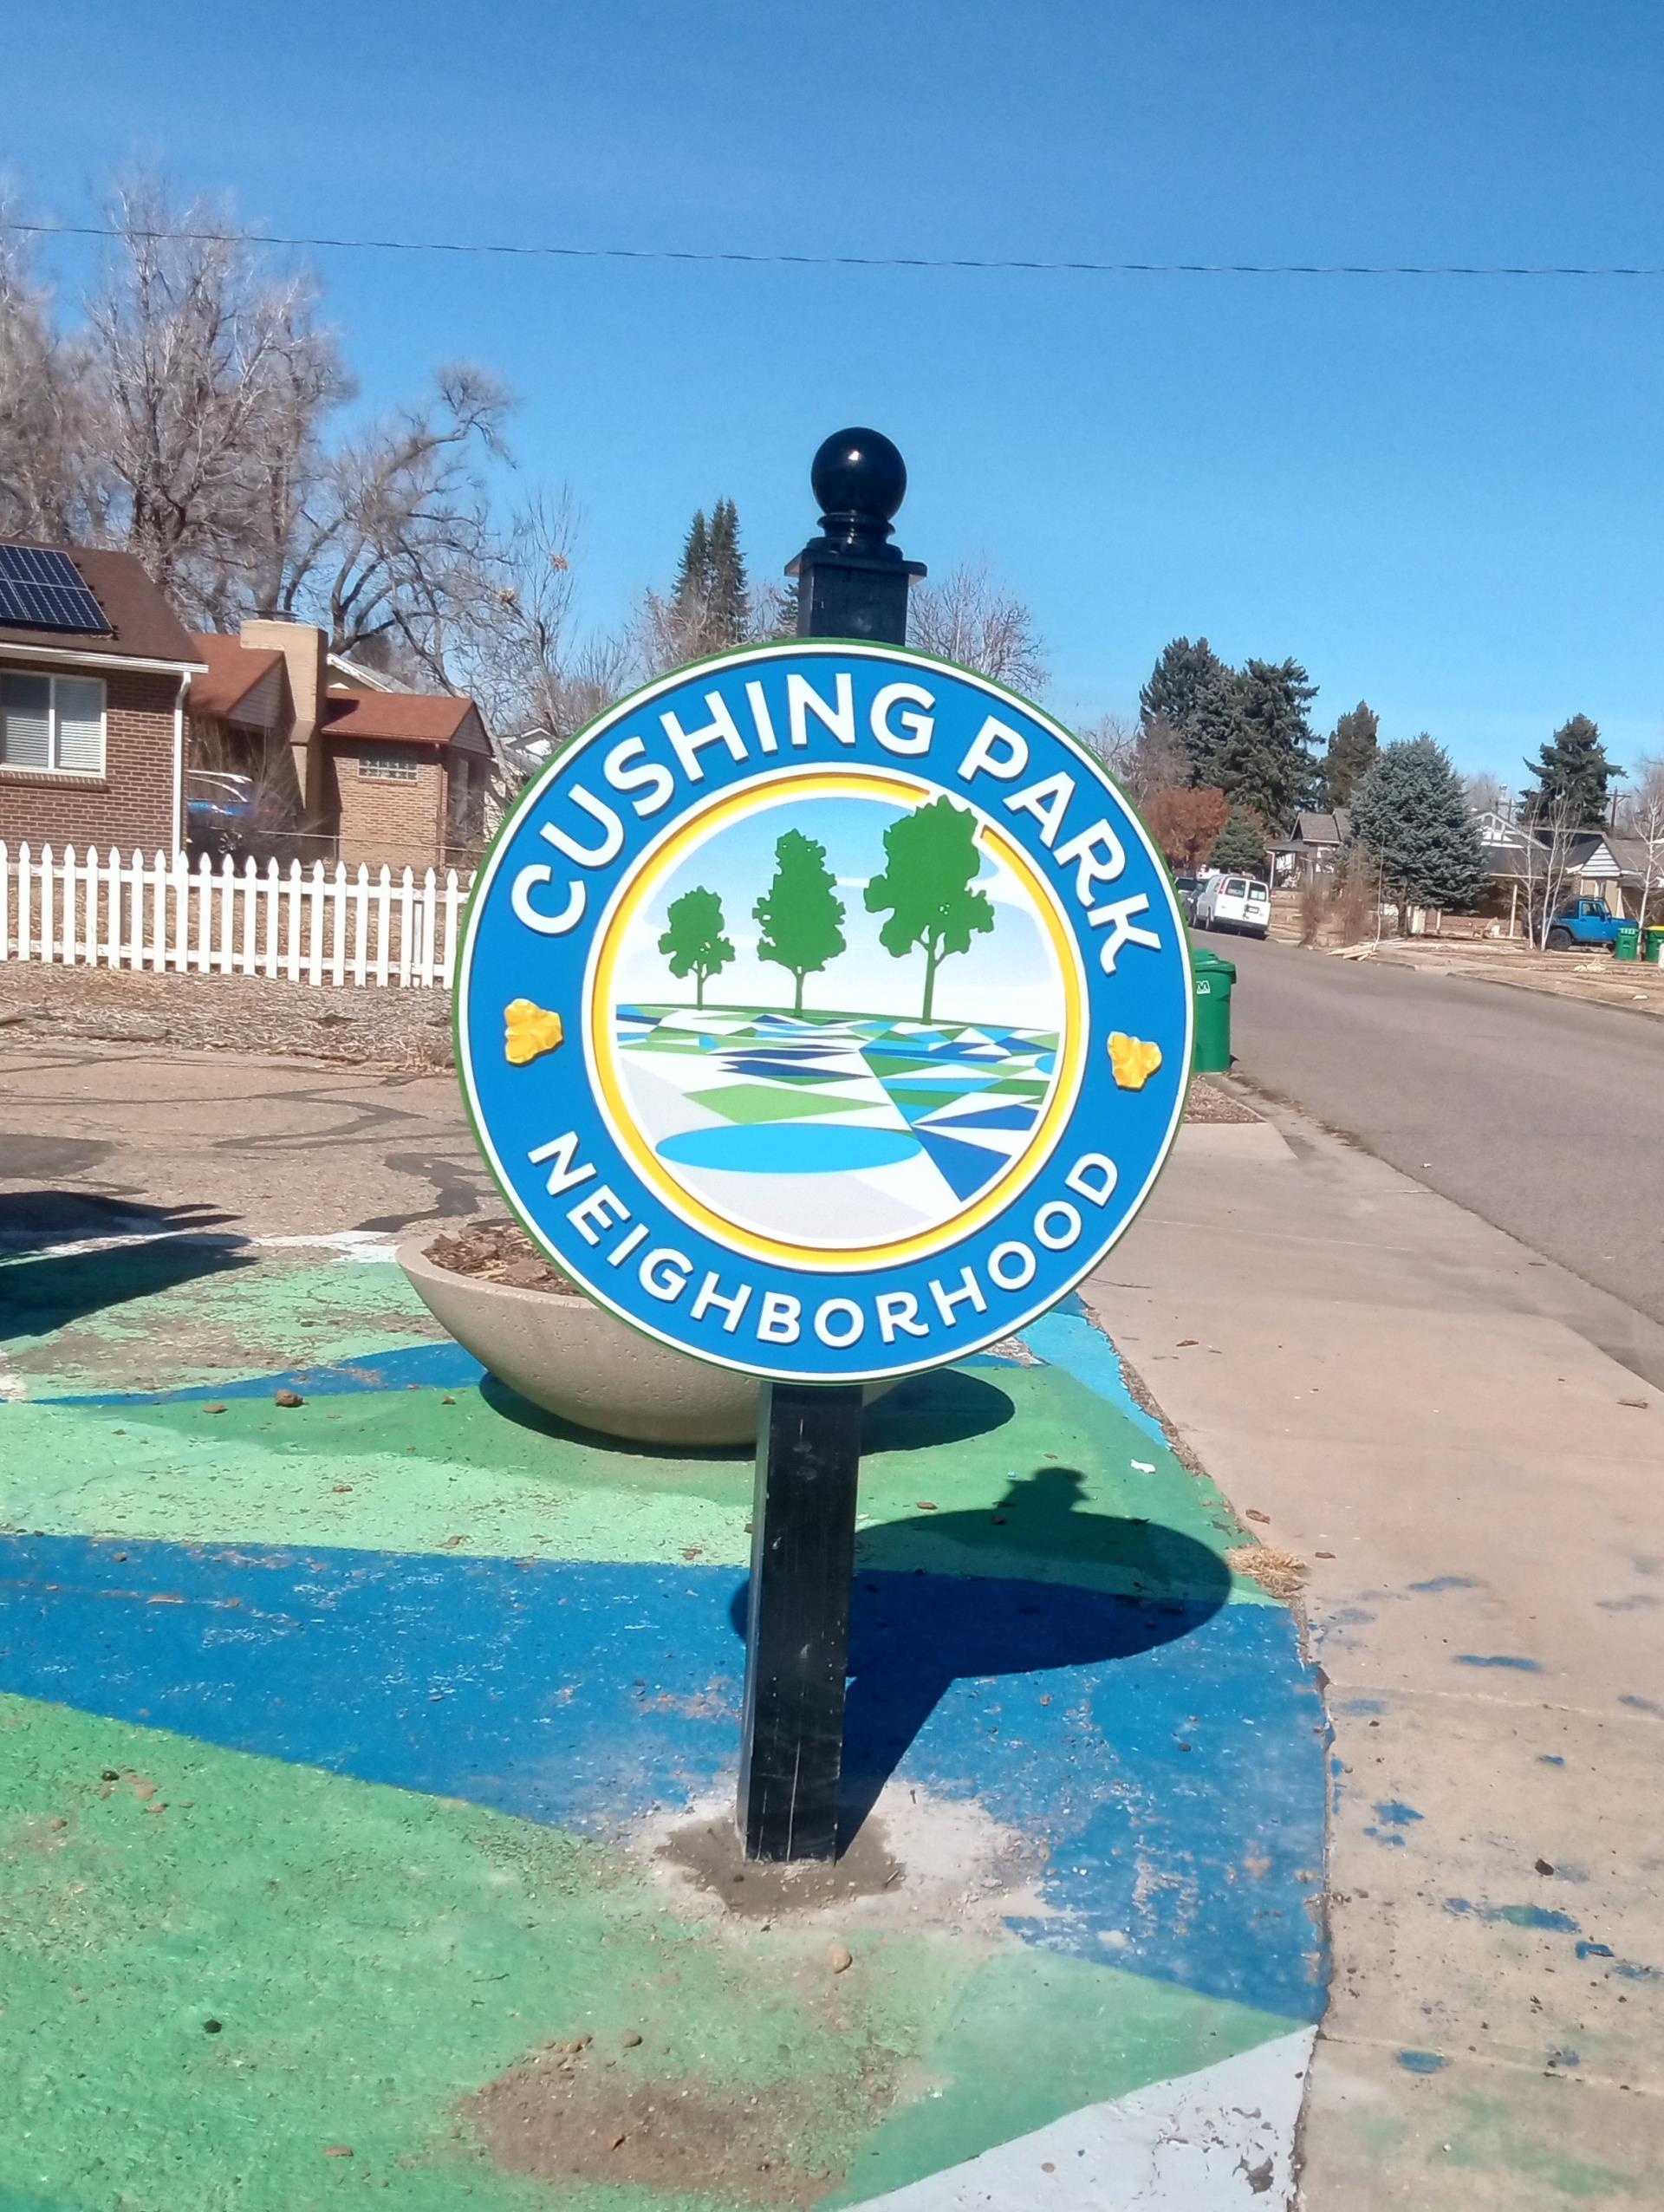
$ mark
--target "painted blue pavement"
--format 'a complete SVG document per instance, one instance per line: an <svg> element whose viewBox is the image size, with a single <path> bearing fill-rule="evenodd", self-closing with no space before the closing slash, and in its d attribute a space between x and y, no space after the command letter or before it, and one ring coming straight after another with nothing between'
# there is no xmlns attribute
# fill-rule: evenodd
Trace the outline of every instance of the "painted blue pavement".
<svg viewBox="0 0 1664 2212"><path fill-rule="evenodd" d="M485 1369L456 1342L447 1340L365 1354L363 1360L221 1380L211 1383L159 1390L96 1392L49 1396L49 1402L67 1406L141 1406L269 1398L278 1389L289 1389L309 1397L420 1387L454 1390L478 1386Z"/></svg>
<svg viewBox="0 0 1664 2212"><path fill-rule="evenodd" d="M229 1548L71 1538L0 1539L0 1688L378 1782L471 1800L523 1817L614 1837L639 1816L731 1786L741 1655L732 1624L744 1583L732 1569L454 1558L360 1551ZM1322 1713L1280 1607L1206 1602L1161 1607L1066 1586L862 1571L855 1585L848 1764L878 1779L892 1769L944 1796L970 1797L1047 1848L1043 1916L1013 1926L1023 1939L1302 2020L1321 2009Z"/></svg>

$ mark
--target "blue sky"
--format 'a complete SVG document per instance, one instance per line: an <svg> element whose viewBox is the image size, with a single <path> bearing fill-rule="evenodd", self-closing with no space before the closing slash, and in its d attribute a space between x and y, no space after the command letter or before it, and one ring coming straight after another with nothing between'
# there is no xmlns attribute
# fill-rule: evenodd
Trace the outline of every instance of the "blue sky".
<svg viewBox="0 0 1664 2212"><path fill-rule="evenodd" d="M1664 749L1660 331L1664 282L1264 279L722 269L325 254L316 257L367 402L396 400L442 357L478 357L523 395L515 446L528 483L569 484L583 511L582 606L601 624L671 568L690 511L731 494L755 569L775 571L812 527L806 459L828 430L866 420L898 439L913 475L900 539L939 570L984 553L1033 606L1051 652L1051 702L1068 718L1129 710L1156 650L1173 634L1206 632L1226 656L1297 654L1320 684L1319 723L1367 695L1392 738L1429 727L1464 764L1503 773L1571 712L1595 714L1621 761ZM837 9L612 0L605 7L289 4L277 13L84 0L10 14L4 160L48 211L83 219L112 169L133 154L160 159L183 187L231 190L244 217L285 231L710 249L1150 259L1664 263L1664 14L1633 0L1395 0L1389 8L1316 0L847 0Z"/></svg>

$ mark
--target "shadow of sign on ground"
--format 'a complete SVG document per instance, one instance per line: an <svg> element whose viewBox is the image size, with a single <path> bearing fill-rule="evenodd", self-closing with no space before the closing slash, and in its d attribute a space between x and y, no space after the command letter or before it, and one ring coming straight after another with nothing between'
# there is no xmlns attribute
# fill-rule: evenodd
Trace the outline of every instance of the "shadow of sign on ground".
<svg viewBox="0 0 1664 2212"><path fill-rule="evenodd" d="M1004 1556L1005 1575L942 1574L910 1563L919 1541L917 1522L882 1524L863 1529L852 1594L842 1840L846 1847L955 1682L989 1685L1002 1676L1040 1676L1055 1670L1108 1665L1192 1634L1227 1602L1232 1577L1217 1553L1176 1531L1083 1509L1086 1479L1077 1469L1051 1466L1011 1481L992 1510L945 1513L930 1520L931 1547L962 1545L970 1555L996 1544ZM1011 1578L1011 1552L1051 1568L1063 1563L1108 1571L1126 1583L1125 1591ZM749 1579L734 1597L730 1615L737 1634L744 1636Z"/></svg>
<svg viewBox="0 0 1664 2212"><path fill-rule="evenodd" d="M91 1198L85 1194L47 1189L0 1194L0 1262L15 1263L0 1266L0 1343L50 1335L116 1305L139 1301L181 1285L249 1265L248 1238L221 1226L233 1217L208 1205L165 1207Z"/></svg>

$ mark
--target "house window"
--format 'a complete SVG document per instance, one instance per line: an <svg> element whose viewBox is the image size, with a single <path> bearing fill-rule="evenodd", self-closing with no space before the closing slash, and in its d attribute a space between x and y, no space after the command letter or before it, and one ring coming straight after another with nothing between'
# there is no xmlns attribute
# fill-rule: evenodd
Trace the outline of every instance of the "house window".
<svg viewBox="0 0 1664 2212"><path fill-rule="evenodd" d="M7 672L0 676L0 767L101 776L105 766L105 686L101 680Z"/></svg>
<svg viewBox="0 0 1664 2212"><path fill-rule="evenodd" d="M418 779L418 765L415 760L406 754L390 749L365 752L358 757L358 775L361 779L406 783L415 783Z"/></svg>

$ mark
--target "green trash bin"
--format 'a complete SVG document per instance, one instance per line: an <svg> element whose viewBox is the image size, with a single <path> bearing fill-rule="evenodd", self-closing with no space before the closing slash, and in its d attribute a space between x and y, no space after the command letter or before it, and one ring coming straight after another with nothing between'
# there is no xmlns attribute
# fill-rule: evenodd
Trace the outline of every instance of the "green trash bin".
<svg viewBox="0 0 1664 2212"><path fill-rule="evenodd" d="M1664 925L1652 924L1647 927L1644 933L1644 959L1650 963L1664 966Z"/></svg>
<svg viewBox="0 0 1664 2212"><path fill-rule="evenodd" d="M1206 947L1193 947L1191 958L1193 980L1195 1024L1193 1067L1195 1072L1228 1071L1232 1060L1230 1001L1237 974L1236 966Z"/></svg>
<svg viewBox="0 0 1664 2212"><path fill-rule="evenodd" d="M1622 961L1635 961L1639 958L1640 931L1639 923L1622 921L1617 924L1613 947L1613 954L1615 960Z"/></svg>

